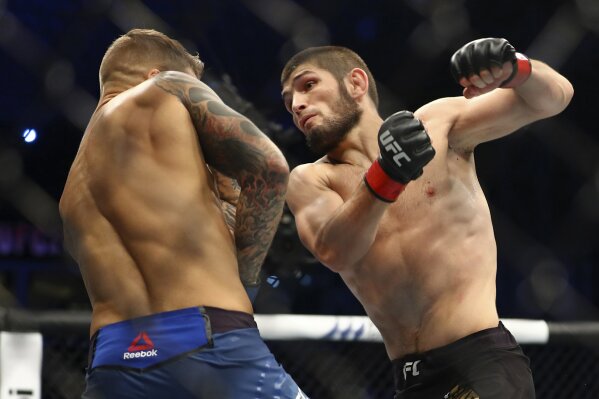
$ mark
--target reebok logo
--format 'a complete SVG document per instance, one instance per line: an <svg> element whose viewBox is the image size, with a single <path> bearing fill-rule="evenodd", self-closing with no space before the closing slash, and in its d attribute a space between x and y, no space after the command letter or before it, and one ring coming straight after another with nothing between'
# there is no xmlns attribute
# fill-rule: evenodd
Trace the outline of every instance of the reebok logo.
<svg viewBox="0 0 599 399"><path fill-rule="evenodd" d="M123 359L143 358L144 357L154 357L158 355L158 353L156 349L152 349L154 350L145 351L133 352L124 352L123 355Z"/></svg>
<svg viewBox="0 0 599 399"><path fill-rule="evenodd" d="M129 359L149 357L154 357L159 355L157 349L154 349L154 345L152 341L145 331L141 331L138 335L132 342L129 347L127 352L123 352L123 359Z"/></svg>
<svg viewBox="0 0 599 399"><path fill-rule="evenodd" d="M142 351L152 349L154 348L154 344L145 331L141 331L138 335L132 342L128 348L128 352Z"/></svg>

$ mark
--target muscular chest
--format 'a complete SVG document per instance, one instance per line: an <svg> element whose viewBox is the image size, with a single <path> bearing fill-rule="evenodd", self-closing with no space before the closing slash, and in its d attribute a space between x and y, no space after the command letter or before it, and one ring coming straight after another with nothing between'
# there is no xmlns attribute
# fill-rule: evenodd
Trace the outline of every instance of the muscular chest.
<svg viewBox="0 0 599 399"><path fill-rule="evenodd" d="M398 229L405 225L402 221L407 222L415 218L420 218L428 212L438 199L444 188L446 177L442 176L434 167L417 180L409 183L396 202L389 207L386 212L386 217L381 220L380 227L381 233ZM336 172L329 175L330 187L336 192L346 201L350 198L356 189L361 189L360 187L363 183L363 177L366 169L351 165L338 165ZM378 201L373 195L373 201Z"/></svg>

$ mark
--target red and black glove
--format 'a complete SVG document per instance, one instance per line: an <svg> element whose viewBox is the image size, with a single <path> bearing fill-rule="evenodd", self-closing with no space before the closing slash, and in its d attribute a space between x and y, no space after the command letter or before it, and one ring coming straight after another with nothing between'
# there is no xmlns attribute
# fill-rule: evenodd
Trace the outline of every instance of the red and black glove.
<svg viewBox="0 0 599 399"><path fill-rule="evenodd" d="M514 48L506 39L498 38L486 38L476 40L466 44L453 54L450 65L452 75L459 84L462 77L467 79L473 75L479 75L480 71L485 70L491 70L492 65L501 69L505 62L511 62L513 66L513 70L510 76L501 83L499 87L508 88L519 86L527 80L531 73L531 62L525 55L516 52Z"/></svg>
<svg viewBox="0 0 599 399"><path fill-rule="evenodd" d="M378 138L380 153L379 159L375 160L367 172L364 178L366 185L377 198L387 202L394 202L408 183L422 175L424 166L434 157L435 153L428 135L422 123L410 111L400 111L388 117L379 129Z"/></svg>

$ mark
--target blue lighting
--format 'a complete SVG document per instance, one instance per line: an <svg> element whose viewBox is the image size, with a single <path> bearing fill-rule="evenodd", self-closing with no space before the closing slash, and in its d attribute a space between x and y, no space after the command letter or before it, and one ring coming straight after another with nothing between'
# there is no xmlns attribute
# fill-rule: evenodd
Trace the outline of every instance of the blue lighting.
<svg viewBox="0 0 599 399"><path fill-rule="evenodd" d="M22 137L23 137L25 142L30 143L34 142L35 141L37 137L37 133L35 129L27 129L23 132Z"/></svg>
<svg viewBox="0 0 599 399"><path fill-rule="evenodd" d="M268 284L272 286L273 288L277 288L279 286L280 282L279 278L278 277L273 275L274 276L268 276L266 280Z"/></svg>
<svg viewBox="0 0 599 399"><path fill-rule="evenodd" d="M310 275L306 274L304 276L303 275L299 281L299 284L306 287L312 285L313 281L312 277Z"/></svg>

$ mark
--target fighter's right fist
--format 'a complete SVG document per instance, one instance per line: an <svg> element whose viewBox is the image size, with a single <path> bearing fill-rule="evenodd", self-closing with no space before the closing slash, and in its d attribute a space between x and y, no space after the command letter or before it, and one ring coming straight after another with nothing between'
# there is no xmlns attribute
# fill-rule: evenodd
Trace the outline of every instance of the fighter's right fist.
<svg viewBox="0 0 599 399"><path fill-rule="evenodd" d="M380 151L380 157L371 165L364 178L367 186L376 197L387 202L394 202L408 183L422 175L424 166L433 159L435 152L428 135L422 123L410 111L400 111L386 118L379 130L378 139Z"/></svg>
<svg viewBox="0 0 599 399"><path fill-rule="evenodd" d="M529 59L522 54L516 52L514 48L506 39L498 38L486 38L472 41L466 44L453 54L450 65L452 74L457 83L465 87L464 95L468 98L485 93L499 87L515 87L523 83L529 76L531 72L531 64Z"/></svg>

